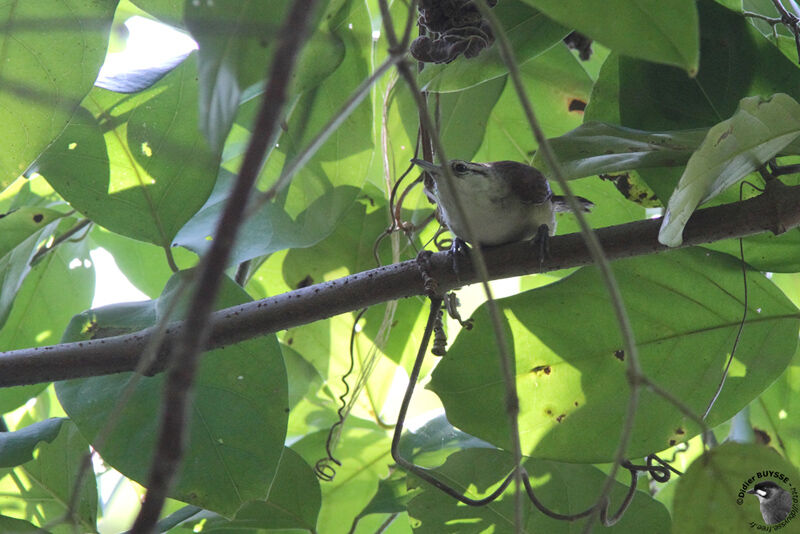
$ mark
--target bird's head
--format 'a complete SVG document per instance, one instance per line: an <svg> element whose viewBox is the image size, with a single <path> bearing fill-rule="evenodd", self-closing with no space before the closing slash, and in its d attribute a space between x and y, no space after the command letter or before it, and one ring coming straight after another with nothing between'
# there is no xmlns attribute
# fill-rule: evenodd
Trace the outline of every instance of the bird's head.
<svg viewBox="0 0 800 534"><path fill-rule="evenodd" d="M785 490L776 483L772 481L764 481L756 484L752 489L747 491L747 493L755 495L761 502L768 501L772 498L780 494Z"/></svg>
<svg viewBox="0 0 800 534"><path fill-rule="evenodd" d="M499 183L493 163L482 163L459 160L451 160L445 165L437 165L420 159L411 159L413 163L428 173L434 180L436 191L448 187L447 183L444 179L446 175L445 166L450 169L451 176L456 179L452 186L457 190L472 194L488 193L495 190L500 184L505 190L505 184Z"/></svg>

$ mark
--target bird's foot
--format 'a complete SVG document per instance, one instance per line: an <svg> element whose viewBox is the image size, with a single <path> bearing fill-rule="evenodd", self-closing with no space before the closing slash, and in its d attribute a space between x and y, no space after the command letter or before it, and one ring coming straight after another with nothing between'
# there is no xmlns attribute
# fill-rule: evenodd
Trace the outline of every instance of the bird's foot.
<svg viewBox="0 0 800 534"><path fill-rule="evenodd" d="M538 256L540 269L543 267L544 260L550 258L550 249L549 251L550 238L549 227L545 224L541 224L538 229L536 235L532 238L531 242Z"/></svg>
<svg viewBox="0 0 800 534"><path fill-rule="evenodd" d="M465 241L458 237L454 237L450 249L448 253L450 256L453 270L458 280L460 280L460 271L459 264L460 260L468 254L469 248Z"/></svg>
<svg viewBox="0 0 800 534"><path fill-rule="evenodd" d="M432 270L430 260L432 253L433 252L423 249L418 254L416 259L417 265L421 275L425 292L431 298L435 297L438 293L438 282L431 273Z"/></svg>

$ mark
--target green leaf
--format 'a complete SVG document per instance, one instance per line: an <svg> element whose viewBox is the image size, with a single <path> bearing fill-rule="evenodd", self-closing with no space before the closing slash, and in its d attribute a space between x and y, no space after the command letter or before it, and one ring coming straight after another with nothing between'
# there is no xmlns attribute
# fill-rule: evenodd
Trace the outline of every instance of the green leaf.
<svg viewBox="0 0 800 534"><path fill-rule="evenodd" d="M215 514L201 513L191 520L179 525L183 529L195 531L198 527L204 532L216 534L260 533L266 530L301 529L306 531L315 532L321 501L320 486L313 469L295 452L286 446L277 473L264 500L249 501L242 506L232 521Z"/></svg>
<svg viewBox="0 0 800 534"><path fill-rule="evenodd" d="M57 344L61 335L72 316L90 307L94 293L95 282L94 267L90 260L88 248L85 241L74 242L64 241L46 254L31 270L16 294L13 307L5 324L0 331L0 347L4 350L9 350ZM20 406L36 395L48 385L48 383L0 389L0 413L6 413Z"/></svg>
<svg viewBox="0 0 800 534"><path fill-rule="evenodd" d="M566 178L573 179L595 175L650 167L677 166L685 164L706 136L707 130L702 129L661 132L650 132L632 129L606 123L590 121L563 135L549 140ZM538 151L531 165L541 170L549 168Z"/></svg>
<svg viewBox="0 0 800 534"><path fill-rule="evenodd" d="M605 289L595 268L583 268L557 283L498 301L513 348L521 412L519 420L524 453L537 457L574 462L604 462L613 459L628 401L627 368L619 331ZM615 262L613 267L634 330L642 369L649 378L684 402L693 412L702 414L716 390L742 317L742 275L739 260L700 249L691 249ZM784 371L796 349L800 313L779 290L760 273L748 271L748 316L728 379L706 422L712 427L732 417L771 384ZM509 447L504 385L500 373L496 346L484 305L475 315L476 323L472 331L463 331L433 373L430 387L442 399L449 421L466 432L504 448ZM667 448L692 436L699 430L672 405L648 391L642 391L627 457L636 457ZM584 436L594 436L589 444Z"/></svg>
<svg viewBox="0 0 800 534"><path fill-rule="evenodd" d="M336 475L332 481L321 485L322 495L322 504L317 525L327 534L347 533L352 521L368 503L377 490L379 480L388 474L388 467L392 462L390 455L390 440L386 432L373 424L350 417L344 425L339 442L333 454L343 464L336 467ZM315 465L318 460L325 456L325 442L329 431L325 430L316 433L308 434L291 447L310 465Z"/></svg>
<svg viewBox="0 0 800 534"><path fill-rule="evenodd" d="M569 30L518 0L506 0L497 4L493 11L506 33L514 51L517 62L521 64L541 54L550 48L568 34ZM508 70L500 55L499 47L496 43L475 58L460 57L451 63L443 65L428 64L420 74L418 81L423 90L434 92L448 92L462 90L507 74Z"/></svg>
<svg viewBox="0 0 800 534"><path fill-rule="evenodd" d="M320 485L313 470L294 450L285 447L277 472L264 501L251 501L244 504L228 527L243 526L276 529L298 528L310 531L315 531L321 503Z"/></svg>
<svg viewBox="0 0 800 534"><path fill-rule="evenodd" d="M800 105L788 95L776 94L770 98L752 97L743 99L737 112L729 119L711 128L702 144L690 159L678 185L671 197L659 234L659 242L669 246L681 245L683 229L697 206L721 192L758 168L800 135Z"/></svg>
<svg viewBox="0 0 800 534"><path fill-rule="evenodd" d="M775 383L759 397L758 402L750 406L752 429L769 445L779 447L784 456L795 465L800 465L800 421L788 416L800 409L800 350L795 355L792 363ZM784 284L783 291L793 291L793 295L800 296L800 284L794 275L774 275L773 279L778 279L778 284Z"/></svg>
<svg viewBox="0 0 800 534"><path fill-rule="evenodd" d="M13 469L0 469L0 512L39 525L47 524L50 532L57 534L70 534L76 529L82 532L96 532L97 506L97 490L95 480L91 475L84 477L75 511L77 527L63 521L74 490L80 466L85 455L90 452L89 445L72 422L63 420L56 438L49 443L40 443L32 460Z"/></svg>
<svg viewBox="0 0 800 534"><path fill-rule="evenodd" d="M200 127L214 149L221 150L234 119L242 91L264 77L275 43L278 39L278 32L290 2L282 0L267 3L232 0L216 0L212 2L186 2L184 18L186 25L199 45L198 59Z"/></svg>
<svg viewBox="0 0 800 534"><path fill-rule="evenodd" d="M146 91L133 95L123 95L96 88L84 102L85 109L78 112L60 137L37 161L37 169L72 206L92 220L119 234L167 248L178 231L199 209L207 199L216 179L219 157L209 149L197 127L197 105L196 57L194 53L179 66Z"/></svg>
<svg viewBox="0 0 800 534"><path fill-rule="evenodd" d="M30 164L60 133L83 98L92 87L104 58L116 0L43 0L36 2L11 2L0 5L0 23L3 29L0 39L3 60L0 69L0 107L3 111L3 127L0 132L0 191L25 171Z"/></svg>
<svg viewBox="0 0 800 534"><path fill-rule="evenodd" d="M580 63L563 44L559 43L536 57L520 66L520 72L545 135L549 137L559 136L580 125L582 120L581 105L587 103L592 87L592 81ZM538 146L526 118L518 96L513 84L507 83L499 100L492 110L482 144L477 156L478 161L511 160L529 162Z"/></svg>
<svg viewBox="0 0 800 534"><path fill-rule="evenodd" d="M447 149L447 158L456 159L470 160L481 145L488 123L489 117L506 84L506 77L502 76L471 88L461 91L441 94L437 97L439 108L440 120L439 124L441 141Z"/></svg>
<svg viewBox="0 0 800 534"><path fill-rule="evenodd" d="M407 478L402 471L397 470L387 478L379 481L378 489L370 502L358 515L355 519L356 523L363 517L374 514L393 514L400 513L406 510L407 503L411 500L413 493L408 491L407 484Z"/></svg>
<svg viewBox="0 0 800 534"><path fill-rule="evenodd" d="M184 21L184 13L185 3L180 1L172 2L163 2L163 0L131 0L132 4L145 11L160 21L178 28L183 27Z"/></svg>
<svg viewBox="0 0 800 534"><path fill-rule="evenodd" d="M8 534L18 534L30 532L36 534L49 534L49 531L37 527L31 523L22 520L0 515L0 530Z"/></svg>
<svg viewBox="0 0 800 534"><path fill-rule="evenodd" d="M13 432L0 432L0 468L13 467L27 462L33 459L33 451L41 441L52 442L58 434L62 424L67 420L64 418L52 418L37 422Z"/></svg>
<svg viewBox="0 0 800 534"><path fill-rule="evenodd" d="M674 0L670 2L662 2L658 0L595 0L588 1L540 0L523 0L544 13L549 17L594 39L618 53L653 62L677 66L685 70L691 77L698 71L700 33L697 10L694 0Z"/></svg>
<svg viewBox="0 0 800 534"><path fill-rule="evenodd" d="M185 2L185 23L199 45L200 110L200 126L214 149L221 150L233 123L244 91L265 78L280 37L279 30L291 2L284 0L269 2L242 2L238 0L222 0L213 2ZM326 22L310 36L299 58L292 80L291 95L314 86L334 71L344 57L344 47L341 40L329 32L326 17L320 17ZM334 2L327 14L330 18L342 6Z"/></svg>
<svg viewBox="0 0 800 534"><path fill-rule="evenodd" d="M513 484L496 500L484 506L465 506L443 492L423 481L418 481L416 485L420 490L408 505L411 523L415 533L457 532L461 534L489 532L514 533L514 488ZM536 497L548 508L559 514L576 514L594 505L607 476L596 467L527 459L523 464L530 476ZM451 454L444 465L435 470L437 477L471 498L482 498L495 490L513 467L511 455L505 452L491 449L468 449ZM603 531L616 532L641 532L670 533L670 519L667 510L645 493L637 491L630 506L618 524ZM568 522L547 517L537 509L523 491L523 532L572 533L584 527L586 521ZM627 493L627 487L615 481L611 494L611 515Z"/></svg>
<svg viewBox="0 0 800 534"><path fill-rule="evenodd" d="M170 496L231 517L245 501L265 498L281 457L288 413L286 375L279 347L273 335L230 346L204 354L195 383L196 392L183 467ZM133 480L146 485L158 427L158 414L162 403L163 375L141 379L130 402L124 408L114 431L99 451L105 461ZM126 373L57 383L56 388L62 406L85 435L93 441L104 425L132 374ZM155 321L153 301L105 307L77 316L73 321L70 340L86 339L87 324L89 333L112 335L139 329ZM239 287L227 279L220 293L219 306L231 306L248 300Z"/></svg>
<svg viewBox="0 0 800 534"><path fill-rule="evenodd" d="M312 246L330 234L350 207L364 184L373 154L372 119L371 103L367 97L350 115L322 146L314 157L296 174L291 183L274 201L266 204L241 227L240 236L231 258L232 264L287 248ZM372 43L369 15L364 2L349 0L343 8L331 17L330 31L344 43L344 58L333 73L318 86L303 93L293 108L280 137L268 157L259 179L259 188L268 188L279 178L286 164L300 152L340 109L342 104L369 73L369 66L362 52ZM224 168L220 173L218 184L205 206L180 232L174 243L201 254L207 249L232 181L231 169L239 169L244 148L243 144L226 151Z"/></svg>
<svg viewBox="0 0 800 534"><path fill-rule="evenodd" d="M432 419L414 431L406 431L401 438L398 449L401 456L416 463L427 466L432 466L442 464L450 454L459 449L476 448L492 448L491 444L460 431L452 426L443 414Z"/></svg>
<svg viewBox="0 0 800 534"><path fill-rule="evenodd" d="M674 503L674 522L676 531L688 533L763 531L767 530L756 496L746 492L759 482L772 481L789 491L795 500L792 509L797 516L797 482L800 476L796 468L773 450L763 446L728 442L707 452L695 461L679 480ZM787 522L771 526L775 527L791 525L786 531L796 531L797 517L793 517ZM785 476L788 480L782 480L779 476Z"/></svg>
<svg viewBox="0 0 800 534"><path fill-rule="evenodd" d="M713 126L734 114L742 98L755 95L766 96L781 92L800 99L800 71L795 64L784 56L741 16L713 2L698 2L697 6L701 25L701 63L698 75L691 80L683 70L622 56L619 60L619 95L618 108L623 126L652 131L675 130ZM611 121L611 118L595 116L595 120Z"/></svg>
<svg viewBox="0 0 800 534"><path fill-rule="evenodd" d="M22 207L0 217L0 326L5 324L18 291L31 268L29 264L40 245L55 229L62 214L54 210L46 208Z"/></svg>

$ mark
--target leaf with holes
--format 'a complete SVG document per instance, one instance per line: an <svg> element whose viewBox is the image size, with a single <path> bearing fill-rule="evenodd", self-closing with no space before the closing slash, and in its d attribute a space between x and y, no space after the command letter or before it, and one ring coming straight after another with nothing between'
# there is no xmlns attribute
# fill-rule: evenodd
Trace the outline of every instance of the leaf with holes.
<svg viewBox="0 0 800 534"><path fill-rule="evenodd" d="M739 109L731 118L716 125L709 130L702 144L691 157L677 187L670 198L666 213L659 234L659 242L669 246L681 245L683 229L697 206L720 193L752 172L775 155L800 135L800 105L790 96L780 93L766 99L759 97L749 97L742 100Z"/></svg>
<svg viewBox="0 0 800 534"><path fill-rule="evenodd" d="M54 210L45 208L24 207L0 216L0 328L5 323L19 289L30 270L30 261L44 240L54 232L62 214Z"/></svg>
<svg viewBox="0 0 800 534"><path fill-rule="evenodd" d="M569 26L619 53L646 60L681 67L692 77L697 73L699 62L699 26L697 9L694 0L674 0L667 2L656 0L592 0L588 1L542 0L523 0L528 4L535 7L556 21Z"/></svg>
<svg viewBox="0 0 800 534"><path fill-rule="evenodd" d="M559 282L498 301L516 364L515 376L520 399L520 430L524 453L543 458L574 462L605 462L613 460L628 403L627 363L618 327L604 286L595 267L585 267ZM612 265L633 327L643 373L698 413L702 414L716 391L741 320L743 308L742 271L737 259L697 248L616 262ZM724 388L707 420L712 427L732 417L771 384L783 372L796 350L800 312L762 273L748 271L748 317ZM430 387L443 400L449 421L462 430L506 449L510 448L503 380L499 369L496 345L485 306L476 311L473 331L463 331L433 373ZM639 457L689 439L699 429L676 408L648 391L642 391L626 457Z"/></svg>
<svg viewBox="0 0 800 534"><path fill-rule="evenodd" d="M178 230L196 213L207 199L216 180L219 156L210 150L198 129L197 106L196 58L193 54L178 67L146 91L133 95L123 95L97 88L84 100L84 107L56 141L37 161L36 170L74 207L93 221L117 233L168 248Z"/></svg>

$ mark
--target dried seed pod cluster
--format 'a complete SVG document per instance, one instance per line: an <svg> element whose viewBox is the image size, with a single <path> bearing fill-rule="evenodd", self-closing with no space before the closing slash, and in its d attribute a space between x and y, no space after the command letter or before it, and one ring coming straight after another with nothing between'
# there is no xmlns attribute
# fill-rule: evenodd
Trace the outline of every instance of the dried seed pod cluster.
<svg viewBox="0 0 800 534"><path fill-rule="evenodd" d="M449 63L462 54L468 58L475 57L485 48L493 43L494 37L488 23L483 18L472 0L420 0L418 24L427 31L428 35L423 35L414 40L409 48L412 56L419 61L431 63ZM490 8L496 6L497 0L486 0Z"/></svg>

